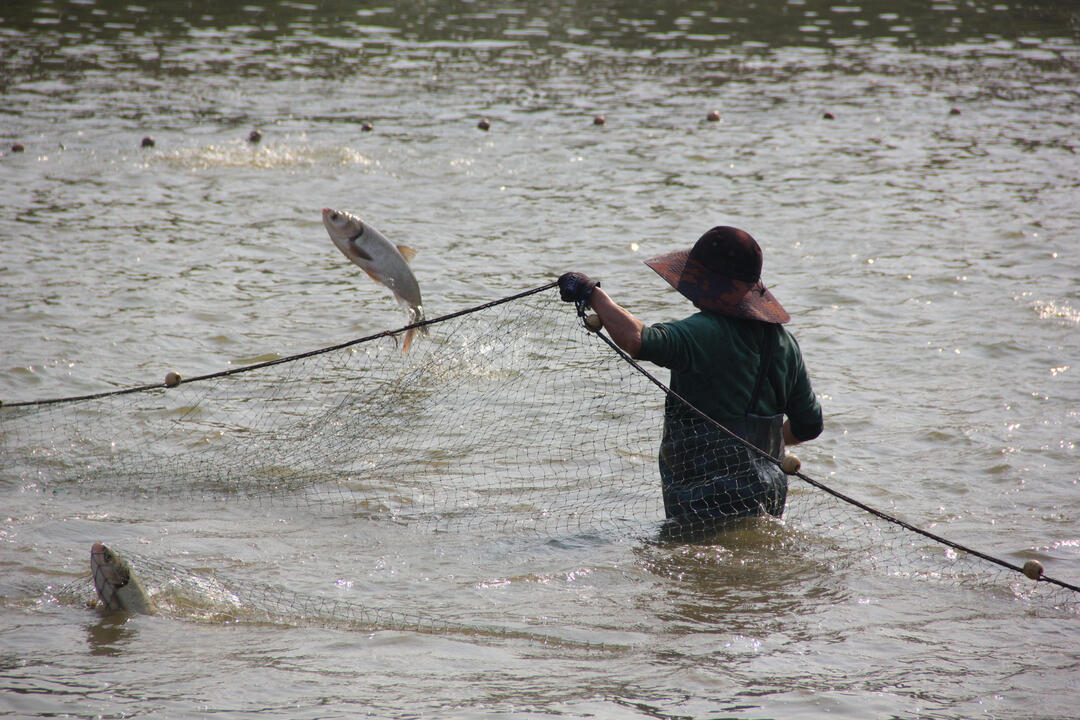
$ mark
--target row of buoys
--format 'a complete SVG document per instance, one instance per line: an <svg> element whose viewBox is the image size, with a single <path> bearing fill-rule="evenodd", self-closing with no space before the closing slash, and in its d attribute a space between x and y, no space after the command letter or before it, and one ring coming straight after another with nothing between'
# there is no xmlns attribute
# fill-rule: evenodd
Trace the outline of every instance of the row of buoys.
<svg viewBox="0 0 1080 720"><path fill-rule="evenodd" d="M248 134L247 141L252 144L257 144L263 139L263 134L259 129L254 129ZM722 118L721 112L712 109L705 117L706 121L713 122L719 122ZM477 124L477 128L483 131L489 131L493 125L488 118L481 118ZM141 148L155 147L155 140L150 136L144 136L141 141ZM598 127L605 125L607 121L605 116L601 114L594 116L592 123ZM10 153L20 153L25 151L25 147L22 143L16 142L10 146ZM370 132L374 130L373 123L364 121L359 128L362 132ZM834 120L836 116L832 112L826 111L821 117L826 120ZM961 111L953 106L949 111L949 115L960 115Z"/></svg>

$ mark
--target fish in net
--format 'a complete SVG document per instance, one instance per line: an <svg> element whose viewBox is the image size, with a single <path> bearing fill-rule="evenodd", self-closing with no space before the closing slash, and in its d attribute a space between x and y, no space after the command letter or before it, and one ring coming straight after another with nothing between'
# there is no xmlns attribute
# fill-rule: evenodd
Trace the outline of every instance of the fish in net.
<svg viewBox="0 0 1080 720"><path fill-rule="evenodd" d="M214 624L238 623L279 625L293 627L320 627L359 632L393 631L422 633L457 637L473 642L516 641L568 650L608 653L624 652L627 646L568 637L565 628L549 628L536 621L517 625L472 623L439 617L430 613L389 608L354 600L342 595L306 593L282 586L227 578L208 568L195 569L126 551L122 554L96 542L91 551L91 559L97 553L108 553L123 567L125 584L137 583L143 599L136 603L116 603L113 591L104 592L100 579L101 567L91 560L91 573L47 591L49 598L58 602L96 607L105 613L151 614L187 621Z"/></svg>
<svg viewBox="0 0 1080 720"><path fill-rule="evenodd" d="M8 404L0 408L0 448L4 479L41 492L81 494L90 506L124 495L154 499L281 504L320 513L343 513L441 532L547 536L568 533L603 533L660 542L691 542L731 528L713 518L690 515L674 526L666 519L657 464L665 407L682 401L580 318L547 286L424 322L429 334L403 355L397 342L410 326L307 353L211 375L76 398ZM1044 575L1037 563L1021 567L950 542L847 497L796 471L781 512L733 521L781 527L785 542L809 544L825 567L859 566L927 581L995 587L1024 600L1076 609L1080 593L1076 586ZM711 467L721 463L733 478L754 478L754 466L781 464L705 418L697 424L716 454L698 467L683 467L684 483L709 487Z"/></svg>

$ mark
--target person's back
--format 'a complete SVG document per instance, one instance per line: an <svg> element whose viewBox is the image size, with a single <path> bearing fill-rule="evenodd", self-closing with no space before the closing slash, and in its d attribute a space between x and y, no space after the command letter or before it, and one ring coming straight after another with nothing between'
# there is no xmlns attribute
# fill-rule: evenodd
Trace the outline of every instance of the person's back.
<svg viewBox="0 0 1080 720"><path fill-rule="evenodd" d="M724 518L783 513L788 480L773 459L782 458L784 446L815 438L822 430L822 410L813 392L799 347L793 336L781 326L791 318L760 281L761 250L750 234L734 228L717 226L703 235L692 249L656 257L645 262L702 311L681 320L646 326L611 300L596 283L581 273L567 273L559 279L563 299L591 304L617 344L633 356L671 369L671 395L666 402L664 429L658 458L666 513L674 519Z"/></svg>
<svg viewBox="0 0 1080 720"><path fill-rule="evenodd" d="M787 478L777 467L732 438L714 423L720 425L775 459L783 456L783 416L788 415L799 438L818 434L821 417L796 340L781 325L702 311L681 321L645 326L638 358L672 369L670 389L693 408L674 397L668 397L659 460L666 512L669 517L704 516L736 517L763 514L781 515L786 498Z"/></svg>

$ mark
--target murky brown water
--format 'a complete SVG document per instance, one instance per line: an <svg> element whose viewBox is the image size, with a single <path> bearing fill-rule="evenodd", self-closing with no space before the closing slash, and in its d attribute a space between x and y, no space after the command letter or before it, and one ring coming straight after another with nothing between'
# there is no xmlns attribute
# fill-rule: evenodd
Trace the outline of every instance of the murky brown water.
<svg viewBox="0 0 1080 720"><path fill-rule="evenodd" d="M0 11L0 397L9 402L157 381L171 367L189 376L340 342L405 322L388 293L349 266L321 229L320 207L355 210L392 239L420 250L413 265L432 316L543 284L568 268L588 271L646 321L681 316L688 306L640 263L644 257L688 244L714 223L744 226L765 246L765 278L788 309L827 413L826 435L800 451L809 474L917 524L1014 562L1038 556L1054 576L1080 581L1080 381L1080 162L1080 28L1067 3L892 3L888 6L803 2L711 3L504 4L483 1L400 5L24 3ZM0 703L18 717L70 716L489 717L515 712L535 717L1073 717L1078 696L1075 616L1026 605L1008 593L967 592L890 573L833 577L806 558L766 557L739 543L671 547L591 537L533 547L486 546L486 537L444 537L286 509L45 497L0 470ZM575 637L625 632L641 649L614 657L435 634L153 618L111 619L79 606L46 602L45 588L85 572L89 544L99 539L165 560L188 552L241 580L279 582L292 562L347 595L389 593L449 618L491 620L491 608L548 616Z"/></svg>

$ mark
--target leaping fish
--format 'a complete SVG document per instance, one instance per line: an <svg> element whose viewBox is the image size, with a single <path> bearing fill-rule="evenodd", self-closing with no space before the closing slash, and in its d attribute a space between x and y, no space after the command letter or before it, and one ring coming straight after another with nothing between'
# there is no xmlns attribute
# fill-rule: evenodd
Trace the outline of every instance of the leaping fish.
<svg viewBox="0 0 1080 720"><path fill-rule="evenodd" d="M414 250L402 245L394 245L375 229L354 215L347 212L324 208L322 212L323 222L332 240L342 253L363 270L374 280L390 288L399 303L407 308L411 324L423 321L424 315L419 287L415 277L408 263L416 254ZM407 352L417 329L413 328L406 332L402 349Z"/></svg>
<svg viewBox="0 0 1080 720"><path fill-rule="evenodd" d="M142 584L125 559L100 542L95 542L91 549L90 563L94 586L99 598L108 609L115 611L121 610L141 614L155 614L156 608Z"/></svg>

